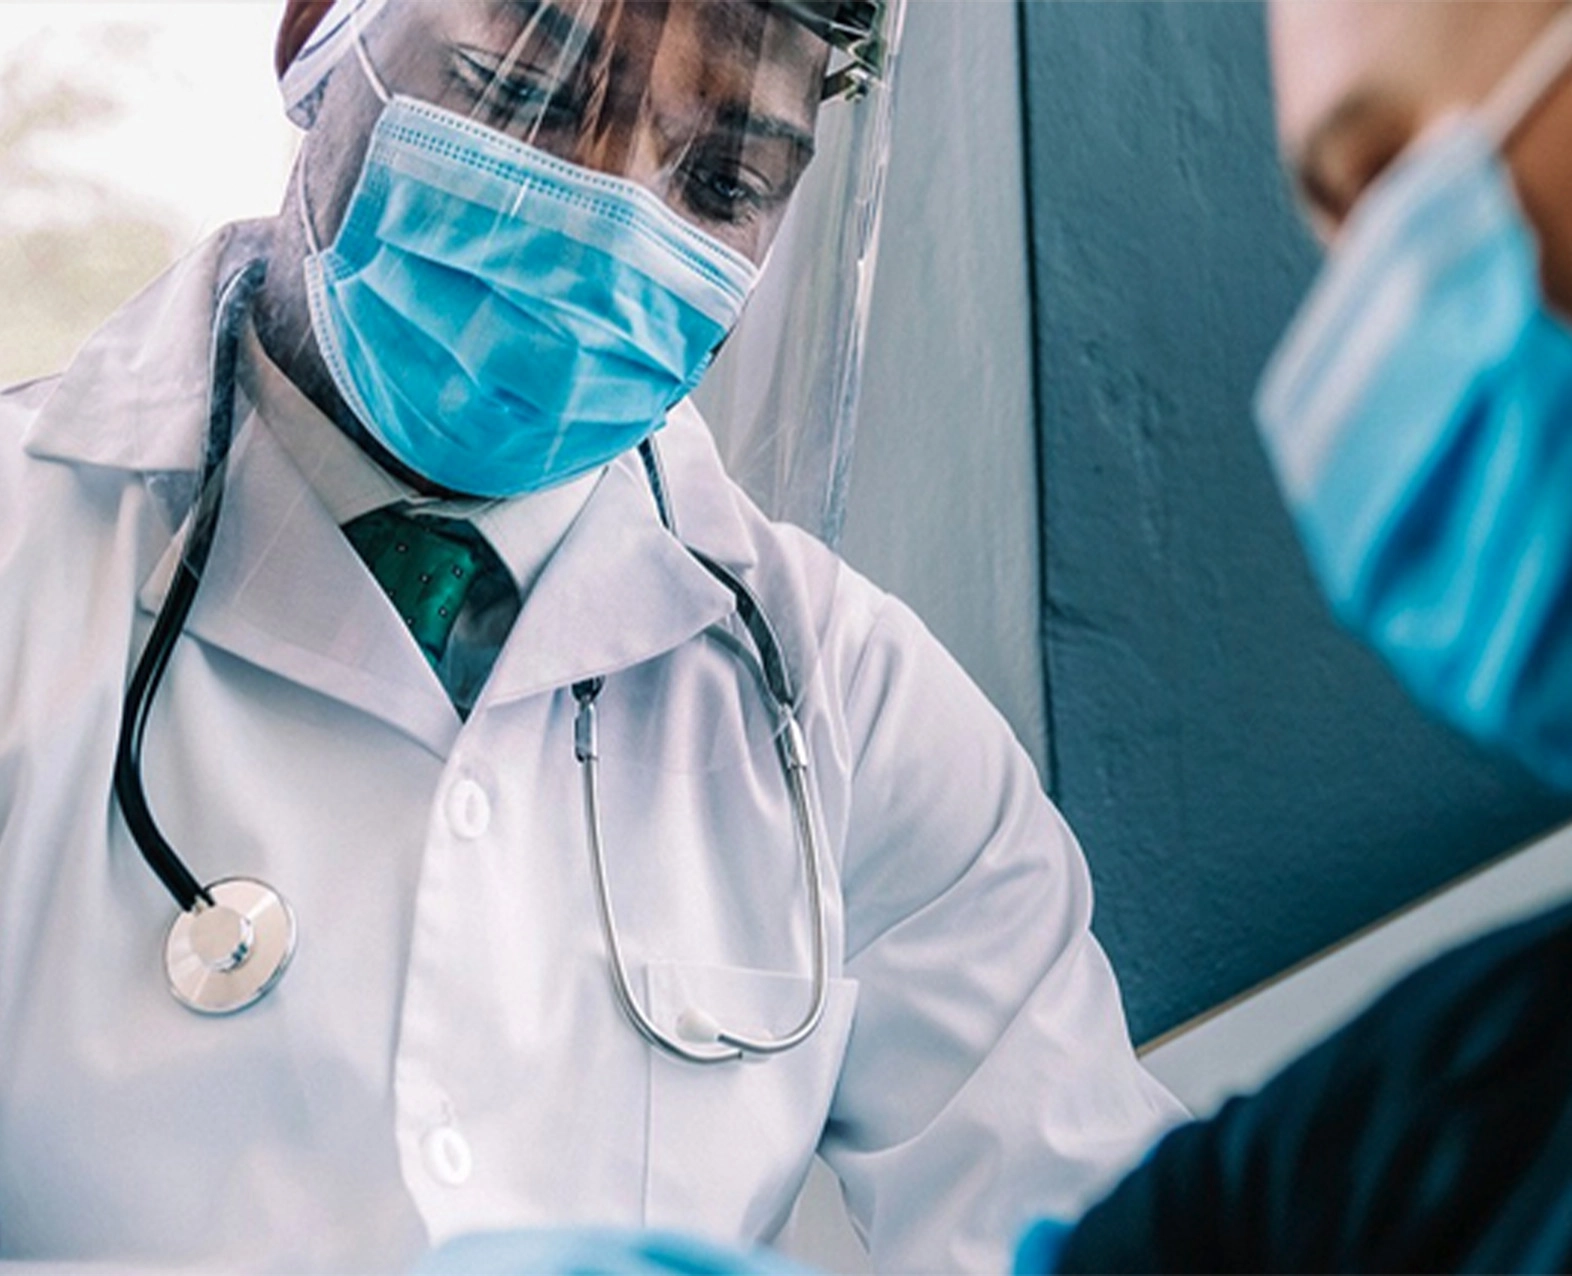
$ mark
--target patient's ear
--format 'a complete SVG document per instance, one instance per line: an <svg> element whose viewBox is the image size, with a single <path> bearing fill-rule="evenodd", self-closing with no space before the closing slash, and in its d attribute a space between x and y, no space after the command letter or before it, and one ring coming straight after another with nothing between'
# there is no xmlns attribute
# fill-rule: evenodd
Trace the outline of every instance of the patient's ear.
<svg viewBox="0 0 1572 1276"><path fill-rule="evenodd" d="M333 4L333 0L287 0L275 47L275 71L281 78Z"/></svg>

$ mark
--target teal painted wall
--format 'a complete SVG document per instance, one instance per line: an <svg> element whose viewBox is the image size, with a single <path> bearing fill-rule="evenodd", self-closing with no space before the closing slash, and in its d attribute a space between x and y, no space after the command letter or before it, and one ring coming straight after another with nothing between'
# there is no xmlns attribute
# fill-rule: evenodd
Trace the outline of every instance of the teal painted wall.
<svg viewBox="0 0 1572 1276"><path fill-rule="evenodd" d="M1411 707L1385 670L1328 619L1279 504L1248 417L1250 393L1273 342L1314 270L1315 253L1291 209L1273 152L1262 10L1256 3L1140 0L1095 3L1025 0L1021 7L1033 280L1050 787L1085 845L1100 892L1096 926L1124 982L1134 1033L1144 1039L1253 985L1572 813L1510 764L1484 757Z"/></svg>

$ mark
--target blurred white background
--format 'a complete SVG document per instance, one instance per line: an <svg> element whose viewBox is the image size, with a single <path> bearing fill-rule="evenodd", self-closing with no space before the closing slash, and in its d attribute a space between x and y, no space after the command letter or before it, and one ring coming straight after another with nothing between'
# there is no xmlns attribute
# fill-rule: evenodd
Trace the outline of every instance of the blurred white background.
<svg viewBox="0 0 1572 1276"><path fill-rule="evenodd" d="M277 0L45 0L0 0L0 298L0 385L58 370L96 324L162 268L222 222L275 211L296 139L281 111L271 65Z"/></svg>

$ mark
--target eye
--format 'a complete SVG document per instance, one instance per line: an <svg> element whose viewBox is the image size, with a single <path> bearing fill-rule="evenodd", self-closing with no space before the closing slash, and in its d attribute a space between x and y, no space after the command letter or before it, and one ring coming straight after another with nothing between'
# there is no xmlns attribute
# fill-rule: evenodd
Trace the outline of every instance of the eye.
<svg viewBox="0 0 1572 1276"><path fill-rule="evenodd" d="M1295 168L1299 189L1324 240L1335 236L1361 199L1399 160L1414 140L1419 127L1415 112L1406 101L1361 94L1339 105L1311 135Z"/></svg>
<svg viewBox="0 0 1572 1276"><path fill-rule="evenodd" d="M467 49L455 49L453 60L453 73L474 111L481 113L488 124L511 133L528 133L537 130L559 131L577 128L583 114L574 86L522 66L514 67L506 74L488 57Z"/></svg>
<svg viewBox="0 0 1572 1276"><path fill-rule="evenodd" d="M683 199L695 213L708 220L733 224L745 223L779 200L763 180L734 163L720 163L700 161L684 170L682 189Z"/></svg>

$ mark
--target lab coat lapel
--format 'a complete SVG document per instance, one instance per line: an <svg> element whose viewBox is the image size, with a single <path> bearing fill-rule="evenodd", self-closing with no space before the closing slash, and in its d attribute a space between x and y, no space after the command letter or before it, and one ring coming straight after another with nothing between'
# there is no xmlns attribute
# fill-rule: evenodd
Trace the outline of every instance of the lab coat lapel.
<svg viewBox="0 0 1572 1276"><path fill-rule="evenodd" d="M391 723L444 757L461 727L448 698L404 626L280 446L264 429L253 429L233 469L209 571L187 627L190 634ZM609 467L523 605L482 701L497 704L570 686L582 679L619 672L673 649L732 612L736 600L662 524L638 453L627 453ZM666 480L679 531L689 544L741 571L752 563L749 539L708 431L696 413L681 412L660 436Z"/></svg>
<svg viewBox="0 0 1572 1276"><path fill-rule="evenodd" d="M185 633L388 722L439 755L446 755L461 726L448 699L414 643L342 535L276 442L262 429L250 428L237 441L214 549ZM227 226L124 306L92 338L49 391L24 443L31 456L142 473L154 492L161 478L190 476L198 464L207 421L213 317L218 290L237 270L268 251L270 232L267 222ZM186 538L181 528L138 593L143 610L157 611Z"/></svg>
<svg viewBox="0 0 1572 1276"><path fill-rule="evenodd" d="M731 612L733 597L661 525L638 457L631 453L611 465L527 598L495 670L484 700L494 704L568 686L584 679L624 670L676 647Z"/></svg>
<svg viewBox="0 0 1572 1276"><path fill-rule="evenodd" d="M681 542L744 575L757 563L756 549L748 530L745 510L755 518L762 517L727 474L709 428L691 400L685 400L672 410L666 427L653 437L676 535Z"/></svg>
<svg viewBox="0 0 1572 1276"><path fill-rule="evenodd" d="M343 535L275 439L254 422L236 448L212 554L186 628L186 634L391 724L439 756L447 756L461 726L448 698L416 644ZM140 603L151 612L161 603L186 536L183 531L141 591Z"/></svg>

